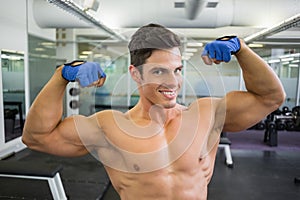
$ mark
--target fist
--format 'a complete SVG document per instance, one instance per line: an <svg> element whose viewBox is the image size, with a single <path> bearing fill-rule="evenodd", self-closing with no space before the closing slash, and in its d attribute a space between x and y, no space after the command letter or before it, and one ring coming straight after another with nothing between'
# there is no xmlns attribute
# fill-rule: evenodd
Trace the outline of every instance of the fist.
<svg viewBox="0 0 300 200"><path fill-rule="evenodd" d="M226 36L219 38L212 42L207 44L205 47L201 56L205 64L211 65L213 61L215 64L219 64L221 62L229 62L231 59L231 55L236 54L240 49L240 43L239 39L235 36Z"/></svg>
<svg viewBox="0 0 300 200"><path fill-rule="evenodd" d="M62 75L64 79L71 82L78 81L81 86L84 87L91 86L95 86L99 87L103 85L106 78L106 75L100 66L99 63L94 62L76 61L72 61L74 62L64 64L62 71Z"/></svg>

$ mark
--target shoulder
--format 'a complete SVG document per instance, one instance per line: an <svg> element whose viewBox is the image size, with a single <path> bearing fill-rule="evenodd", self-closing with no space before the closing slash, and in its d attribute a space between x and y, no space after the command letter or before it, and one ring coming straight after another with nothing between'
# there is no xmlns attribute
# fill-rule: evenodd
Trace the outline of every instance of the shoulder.
<svg viewBox="0 0 300 200"><path fill-rule="evenodd" d="M114 126L118 120L123 119L125 118L125 114L119 111L115 110L105 110L96 113L92 116L90 117L94 117L93 116L97 119L98 126L102 128Z"/></svg>
<svg viewBox="0 0 300 200"><path fill-rule="evenodd" d="M226 105L225 98L205 97L207 98L202 98L198 99L189 106L190 113L191 112L199 114L202 122L208 120L213 123L211 127L213 131L214 130L220 131L222 128L224 124L226 115Z"/></svg>
<svg viewBox="0 0 300 200"><path fill-rule="evenodd" d="M97 117L97 119L106 120L112 120L114 116L116 116L120 117L120 116L124 117L125 115L125 114L119 111L115 110L105 110L98 112L93 115Z"/></svg>
<svg viewBox="0 0 300 200"><path fill-rule="evenodd" d="M213 112L217 112L217 109L222 105L223 99L221 98L210 97L206 97L204 98L200 98L193 102L192 102L188 108L190 110L198 110L205 111L205 110Z"/></svg>

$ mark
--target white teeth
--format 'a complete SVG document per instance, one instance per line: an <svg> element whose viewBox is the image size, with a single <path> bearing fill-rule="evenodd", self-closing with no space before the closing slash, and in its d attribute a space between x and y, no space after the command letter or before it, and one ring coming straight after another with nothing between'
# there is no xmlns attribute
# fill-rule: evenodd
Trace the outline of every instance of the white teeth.
<svg viewBox="0 0 300 200"><path fill-rule="evenodd" d="M161 92L167 95L174 95L176 93L172 91L173 92L169 92L165 91L167 92Z"/></svg>

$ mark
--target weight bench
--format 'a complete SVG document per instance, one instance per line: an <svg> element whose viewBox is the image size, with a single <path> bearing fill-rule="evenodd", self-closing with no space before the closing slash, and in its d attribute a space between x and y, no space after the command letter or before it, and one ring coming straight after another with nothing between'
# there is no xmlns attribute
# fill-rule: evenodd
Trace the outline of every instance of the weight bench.
<svg viewBox="0 0 300 200"><path fill-rule="evenodd" d="M19 161L0 161L0 177L20 178L27 179L33 179L44 180L48 181L49 186L54 200L67 200L67 199L62 182L60 176L59 172L62 168L62 166L60 165L53 165L42 163L35 163L37 162L32 163Z"/></svg>
<svg viewBox="0 0 300 200"><path fill-rule="evenodd" d="M231 145L231 141L226 137L226 133L222 132L221 134L220 141L218 147L223 148L225 153L225 157L226 157L225 163L229 168L233 168L233 162L231 154L230 145Z"/></svg>

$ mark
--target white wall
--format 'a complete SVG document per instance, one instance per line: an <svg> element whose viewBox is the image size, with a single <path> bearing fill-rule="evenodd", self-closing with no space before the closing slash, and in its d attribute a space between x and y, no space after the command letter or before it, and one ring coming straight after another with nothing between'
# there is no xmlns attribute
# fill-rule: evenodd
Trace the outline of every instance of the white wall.
<svg viewBox="0 0 300 200"><path fill-rule="evenodd" d="M26 0L19 1L21 0L6 0L1 2L0 11L0 28L1 32L0 43L0 49L4 49L21 51L26 54L27 50L27 40L26 5ZM3 102L3 96L2 92L0 92L0 114L1 118L0 123L0 158L5 155L13 151L13 149L17 149L22 148L22 143L21 145L20 139L15 139L8 143L5 143L4 125ZM0 84L1 91L2 89L2 74L0 69L0 75L1 79Z"/></svg>
<svg viewBox="0 0 300 200"><path fill-rule="evenodd" d="M28 97L29 92L28 81L27 79L28 75L28 32L36 36L49 39L55 41L55 29L42 29L36 25L34 18L32 10L33 0L0 0L0 28L1 32L0 43L0 49L14 50L24 52L25 58L25 91L25 95ZM0 94L0 159L6 155L12 152L17 151L25 147L22 143L20 137L7 143L5 143L4 128L3 99L3 95L1 91ZM0 92L2 89L2 74L0 69ZM27 109L29 106L28 99L26 98Z"/></svg>
<svg viewBox="0 0 300 200"><path fill-rule="evenodd" d="M26 17L26 1L24 0L3 0L1 1L0 12L0 27L1 31L0 44L0 48L3 49L10 49L22 51L26 51L27 44Z"/></svg>

